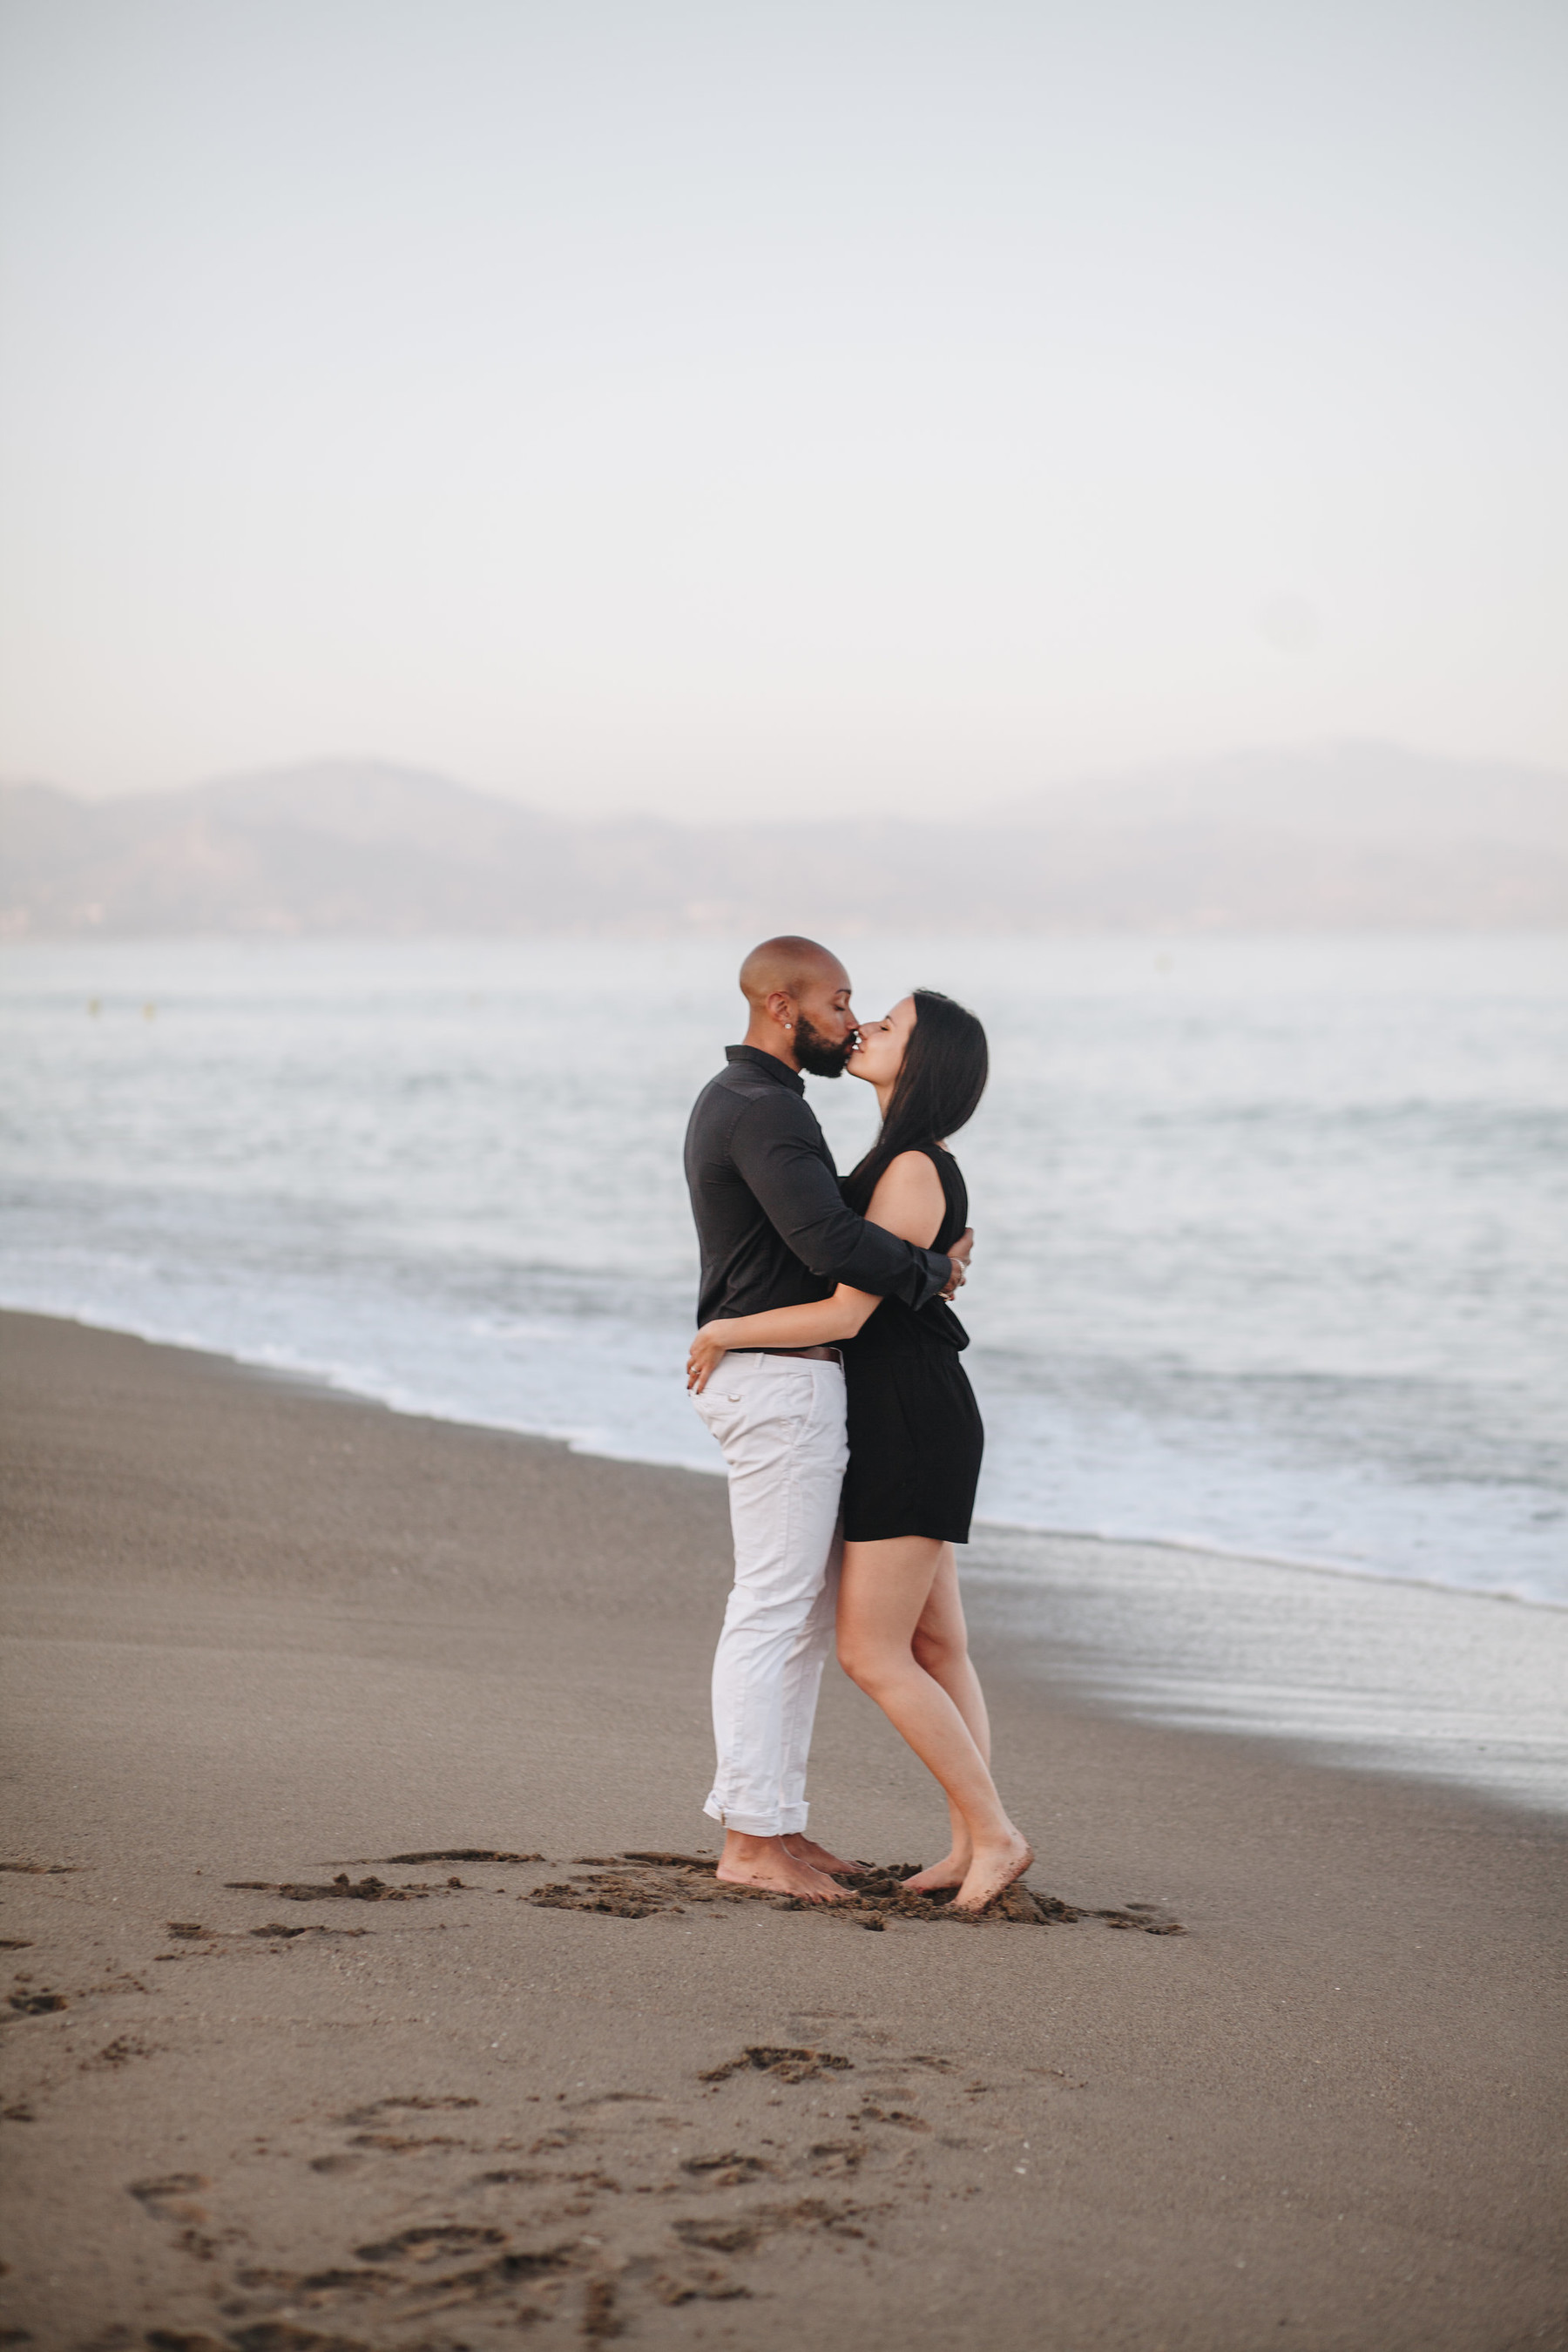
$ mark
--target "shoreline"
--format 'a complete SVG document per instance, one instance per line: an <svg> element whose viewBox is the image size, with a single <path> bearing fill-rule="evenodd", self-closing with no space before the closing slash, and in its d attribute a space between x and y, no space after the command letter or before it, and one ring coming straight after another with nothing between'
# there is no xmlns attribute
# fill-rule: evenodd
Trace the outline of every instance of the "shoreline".
<svg viewBox="0 0 1568 2352"><path fill-rule="evenodd" d="M1304 1576L1299 1568L1170 1547L1104 1544L978 1530L963 1572L971 1623L986 1626L1044 1685L1100 1706L1122 1719L1258 1741L1315 1768L1368 1771L1456 1788L1525 1811L1568 1818L1568 1734L1560 1695L1568 1682L1568 1622L1560 1612L1478 1608L1489 1596L1401 1580Z"/></svg>
<svg viewBox="0 0 1568 2352"><path fill-rule="evenodd" d="M1126 1719L1265 1740L1319 1766L1389 1772L1456 1785L1516 1808L1568 1816L1568 1734L1559 1693L1568 1683L1568 1610L1498 1592L1163 1538L1143 1540L980 1519L959 1562L972 1619L990 1619L1059 1696ZM326 1374L54 1316L31 1318L0 1307L0 1324L28 1319L173 1350L303 1396L384 1412L412 1425L464 1430L558 1448L569 1459L703 1479L722 1491L723 1467L658 1462L589 1447L552 1433L435 1414L353 1388ZM1281 1659L1276 1613L1293 1621L1288 1659ZM1123 1595L1120 1612L1105 1602L1112 1588Z"/></svg>
<svg viewBox="0 0 1568 2352"><path fill-rule="evenodd" d="M583 1458L619 1462L653 1468L689 1470L700 1475L724 1476L721 1464L708 1469L699 1463L608 1448L549 1428L463 1413L445 1413L426 1403L408 1403L374 1388L359 1386L318 1365L284 1363L264 1353L250 1354L168 1334L161 1328L98 1321L83 1316L16 1305L0 1297L0 1317L32 1317L205 1357L323 1394L372 1404L401 1417L494 1432L560 1445ZM1359 1562L1267 1550L1194 1537L1068 1528L976 1515L973 1526L999 1534L1142 1550L1166 1550L1316 1575L1449 1593L1568 1616L1568 1603L1513 1590L1466 1585Z"/></svg>
<svg viewBox="0 0 1568 2352"><path fill-rule="evenodd" d="M1280 1745L1134 1721L1047 1677L986 1601L975 1622L1005 1790L1042 1854L1029 1882L1065 1907L1049 1924L861 1921L719 1899L696 1863L676 1886L654 1855L709 1853L707 1668L728 1576L724 1490L711 1476L594 1460L540 1441L410 1418L187 1352L38 1318L5 1318L0 1368L7 1414L9 1868L0 1878L8 1978L0 2126L13 2155L6 2320L44 2348L184 2337L206 2352L496 2350L538 2322L565 2337L784 2352L805 2335L868 2352L1062 2346L1065 2352L1255 2352L1259 2341L1352 2352L1495 2352L1562 2339L1563 1822L1417 1780L1307 1767ZM925 1854L943 1824L933 1788L868 1701L829 1675L814 1755L814 1827L877 1861Z"/></svg>

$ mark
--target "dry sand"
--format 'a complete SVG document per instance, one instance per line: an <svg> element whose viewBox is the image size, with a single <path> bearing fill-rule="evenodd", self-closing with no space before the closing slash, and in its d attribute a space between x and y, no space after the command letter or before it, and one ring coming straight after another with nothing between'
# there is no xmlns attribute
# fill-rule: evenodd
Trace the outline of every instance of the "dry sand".
<svg viewBox="0 0 1568 2352"><path fill-rule="evenodd" d="M722 1899L700 1867L618 1857L708 1852L706 1674L727 1576L723 1491L714 1478L574 1457L548 1444L409 1419L138 1341L15 1316L3 1328L10 1524L5 2116L8 2345L328 2352L614 2337L642 2345L1072 2347L1563 2347L1561 1825L1411 1783L1309 1768L1259 1744L1141 1727L1077 1708L980 1643L1006 1796L1040 1850L1031 1885L1089 1916L967 1925L881 1910L847 1918ZM816 1744L815 1829L879 1862L930 1857L942 1822L925 1778L869 1706L830 1672ZM374 1900L327 1891L337 1875L395 1890ZM1187 1928L1153 1936L1098 1914Z"/></svg>

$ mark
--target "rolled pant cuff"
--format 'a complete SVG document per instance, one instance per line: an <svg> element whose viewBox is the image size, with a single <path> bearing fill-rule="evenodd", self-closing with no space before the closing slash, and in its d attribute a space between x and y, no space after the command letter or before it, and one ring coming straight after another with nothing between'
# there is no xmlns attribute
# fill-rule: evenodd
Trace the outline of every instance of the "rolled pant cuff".
<svg viewBox="0 0 1568 2352"><path fill-rule="evenodd" d="M770 1816L743 1814L723 1809L711 1796L702 1809L708 1817L721 1823L726 1831L754 1837L773 1837L795 1833L783 1825L782 1818L776 1811Z"/></svg>

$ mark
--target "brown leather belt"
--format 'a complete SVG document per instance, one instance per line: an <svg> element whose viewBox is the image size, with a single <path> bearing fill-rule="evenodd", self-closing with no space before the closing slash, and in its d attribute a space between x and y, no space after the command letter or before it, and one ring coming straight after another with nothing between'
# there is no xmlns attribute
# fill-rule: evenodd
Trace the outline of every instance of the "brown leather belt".
<svg viewBox="0 0 1568 2352"><path fill-rule="evenodd" d="M734 1349L731 1352L742 1352L842 1363L842 1353L836 1346L817 1345L805 1348L764 1348Z"/></svg>

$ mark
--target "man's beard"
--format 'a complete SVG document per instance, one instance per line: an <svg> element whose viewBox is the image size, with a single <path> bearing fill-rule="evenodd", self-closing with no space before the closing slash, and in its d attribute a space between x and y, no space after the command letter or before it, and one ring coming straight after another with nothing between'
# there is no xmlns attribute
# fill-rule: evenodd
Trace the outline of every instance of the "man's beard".
<svg viewBox="0 0 1568 2352"><path fill-rule="evenodd" d="M826 1078L836 1078L843 1074L855 1043L854 1034L837 1043L831 1042L814 1027L805 1015L798 1013L793 1041L795 1055L802 1069L808 1074Z"/></svg>

